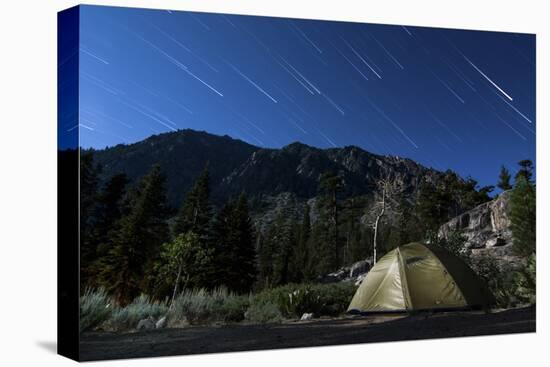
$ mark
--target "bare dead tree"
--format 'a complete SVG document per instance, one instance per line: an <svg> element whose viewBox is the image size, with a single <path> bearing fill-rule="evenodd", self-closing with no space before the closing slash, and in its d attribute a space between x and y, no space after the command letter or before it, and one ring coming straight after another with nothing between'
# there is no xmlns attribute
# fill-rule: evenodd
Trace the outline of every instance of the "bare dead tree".
<svg viewBox="0 0 550 367"><path fill-rule="evenodd" d="M399 199L403 192L403 186L400 181L386 177L376 182L377 191L375 195L375 200L369 211L370 217L375 219L370 223L374 231L373 238L373 264L376 264L377 258L378 236L379 236L380 226L384 217L388 215L389 212L397 213L399 208Z"/></svg>

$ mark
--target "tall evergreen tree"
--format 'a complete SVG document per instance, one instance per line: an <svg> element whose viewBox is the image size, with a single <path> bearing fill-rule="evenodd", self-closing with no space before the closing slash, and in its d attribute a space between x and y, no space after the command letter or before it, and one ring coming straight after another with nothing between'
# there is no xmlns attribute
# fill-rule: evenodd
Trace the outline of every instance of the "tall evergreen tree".
<svg viewBox="0 0 550 367"><path fill-rule="evenodd" d="M229 199L226 203L219 211L212 226L212 239L213 257L212 278L214 285L223 285L233 291L240 293L249 292L256 277L256 255L254 233L253 225L250 217L246 195L242 193L237 201Z"/></svg>
<svg viewBox="0 0 550 367"><path fill-rule="evenodd" d="M332 247L331 234L330 227L322 211L321 211L318 219L313 223L310 241L310 250L312 255L316 257L315 268L315 275L321 275L329 273L335 270L338 266L335 260L334 254L334 250Z"/></svg>
<svg viewBox="0 0 550 367"><path fill-rule="evenodd" d="M260 285L261 288L270 288L273 284L273 279L274 247L274 243L272 239L275 235L275 226L271 225L267 230L267 234L263 235L259 232L258 239L258 266Z"/></svg>
<svg viewBox="0 0 550 367"><path fill-rule="evenodd" d="M400 202L400 215L397 224L397 236L399 245L401 245L416 241L422 240L423 234L420 230L420 225L418 222L418 220L414 214L414 209L411 205L406 199L402 198Z"/></svg>
<svg viewBox="0 0 550 367"><path fill-rule="evenodd" d="M89 275L88 286L94 287L98 287L98 276L101 270L101 263L103 258L108 254L109 244L109 237L111 233L127 208L125 203L126 193L126 187L129 181L125 174L117 174L110 178L106 183L97 197L97 201L93 211L93 218L90 224L90 240L94 245L95 252L88 262L81 262L81 269Z"/></svg>
<svg viewBox="0 0 550 367"><path fill-rule="evenodd" d="M86 286L90 286L91 270L92 265L96 259L97 242L93 239L93 215L99 192L99 175L101 171L101 167L94 162L93 153L90 152L86 153L82 153L80 157L80 213L80 243L81 283L83 291Z"/></svg>
<svg viewBox="0 0 550 367"><path fill-rule="evenodd" d="M338 194L342 190L344 185L342 177L332 172L327 172L320 177L319 188L321 195L319 203L321 214L320 220L322 220L324 225L323 227L326 231L323 236L322 260L323 266L326 270L334 270L340 265L339 252L339 232L338 228L339 224L338 216L339 212Z"/></svg>
<svg viewBox="0 0 550 367"><path fill-rule="evenodd" d="M512 192L509 205L510 205L509 214L511 223L511 227L513 239L514 249L517 253L524 256L528 256L536 252L536 195L535 186L524 177L526 176L520 175Z"/></svg>
<svg viewBox="0 0 550 367"><path fill-rule="evenodd" d="M422 232L431 231L435 231L439 226L442 223L446 220L449 206L449 199L446 195L442 195L433 184L423 180L420 187L417 199L416 208L416 212L422 227Z"/></svg>
<svg viewBox="0 0 550 367"><path fill-rule="evenodd" d="M201 174L197 179L193 187L187 194L177 216L174 227L174 234L176 235L192 231L198 235L201 240L205 240L207 236L211 219L211 210L209 202L210 191L209 184L209 175L208 166L206 166Z"/></svg>
<svg viewBox="0 0 550 367"><path fill-rule="evenodd" d="M157 260L161 245L168 240L168 230L166 222L168 211L166 204L165 185L165 178L161 173L160 168L157 164L140 182L133 201L127 214L121 218L119 227L113 234L111 249L104 263L104 268L102 272L102 283L115 297L119 303L126 304L141 293L154 294L154 290L150 282L154 266Z"/></svg>
<svg viewBox="0 0 550 367"><path fill-rule="evenodd" d="M288 283L291 279L291 269L292 271L291 261L293 257L293 247L295 239L291 224L281 211L273 224L275 230L271 233L272 237L270 239L273 243L274 252L273 267L273 285L282 285Z"/></svg>
<svg viewBox="0 0 550 367"><path fill-rule="evenodd" d="M212 273L211 275L213 286L218 286L225 285L227 280L226 276L231 259L232 246L231 239L232 214L234 210L235 202L230 198L225 203L217 212L211 226L212 230L211 246L213 251L213 256Z"/></svg>
<svg viewBox="0 0 550 367"><path fill-rule="evenodd" d="M88 152L86 153L82 153L80 157L80 188L79 186L80 194L80 207L81 227L86 224L97 198L99 187L99 175L101 172L101 166L95 163L94 160L93 153Z"/></svg>
<svg viewBox="0 0 550 367"><path fill-rule="evenodd" d="M299 282L312 277L311 263L310 260L311 256L309 247L310 245L311 228L310 211L309 205L306 203L304 206L304 210L301 223L297 227L297 236L296 234L297 241L292 260L292 282Z"/></svg>
<svg viewBox="0 0 550 367"><path fill-rule="evenodd" d="M242 293L249 292L256 278L257 271L256 266L255 232L249 212L248 199L243 191L237 201L233 215L234 229L235 233L234 237L234 241L235 254L233 262L232 280L231 288L237 292Z"/></svg>
<svg viewBox="0 0 550 367"><path fill-rule="evenodd" d="M528 159L526 159L519 161L518 164L520 167L515 177L516 183L520 177L524 177L526 181L530 181L532 180L533 170L533 165L532 161Z"/></svg>
<svg viewBox="0 0 550 367"><path fill-rule="evenodd" d="M497 187L504 191L512 189L511 181L511 177L510 173L506 167L502 165L499 176L499 180L497 184Z"/></svg>

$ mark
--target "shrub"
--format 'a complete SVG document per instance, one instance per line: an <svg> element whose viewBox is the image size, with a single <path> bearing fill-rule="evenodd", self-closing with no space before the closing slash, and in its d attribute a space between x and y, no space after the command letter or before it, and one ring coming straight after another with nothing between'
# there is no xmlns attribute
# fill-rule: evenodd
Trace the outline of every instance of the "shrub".
<svg viewBox="0 0 550 367"><path fill-rule="evenodd" d="M274 323L282 321L283 316L278 307L275 303L268 301L263 300L261 301L253 302L248 309L245 314L245 318L249 321L255 323Z"/></svg>
<svg viewBox="0 0 550 367"><path fill-rule="evenodd" d="M84 294L80 298L80 313L79 328L80 332L91 330L98 326L103 322L109 318L112 312L111 301L107 295L106 291L103 289L94 290L90 289L86 289Z"/></svg>
<svg viewBox="0 0 550 367"><path fill-rule="evenodd" d="M249 296L237 295L222 287L210 291L203 289L184 290L175 299L174 304L169 313L169 317L172 323L177 323L185 320L192 324L200 324L216 322L234 322L243 321L245 312L250 303Z"/></svg>
<svg viewBox="0 0 550 367"><path fill-rule="evenodd" d="M259 303L272 303L276 305L283 316L297 318L301 317L303 313L313 313L317 316L335 316L345 312L357 288L352 283L342 282L343 283L321 284L314 285L302 284L298 285L294 284L287 285L265 290L254 297L254 302Z"/></svg>
<svg viewBox="0 0 550 367"><path fill-rule="evenodd" d="M461 231L452 231L448 233L447 238L439 238L437 233L433 232L432 237L429 242L444 248L467 263L469 265L471 265L470 257L471 253L471 249L466 246L467 239Z"/></svg>
<svg viewBox="0 0 550 367"><path fill-rule="evenodd" d="M217 308L216 312L218 321L231 322L239 322L245 320L245 313L250 305L250 296L242 296L230 294Z"/></svg>
<svg viewBox="0 0 550 367"><path fill-rule="evenodd" d="M475 261L473 268L479 276L485 280L490 290L495 297L495 305L504 308L516 307L534 304L536 301L536 268L535 255L533 254L526 259L525 264L516 269L510 270L511 269L503 270L498 264L495 259L487 255L480 258Z"/></svg>
<svg viewBox="0 0 550 367"><path fill-rule="evenodd" d="M319 316L336 316L345 313L357 289L357 287L351 282L340 282L342 283L337 283L322 285L317 285L313 287L313 291L319 295L319 299L320 309L317 311Z"/></svg>
<svg viewBox="0 0 550 367"><path fill-rule="evenodd" d="M110 326L116 330L126 330L135 328L140 320L150 317L157 319L166 314L168 310L167 304L163 302L154 301L149 297L145 295L141 295L131 303L124 307L115 308L109 321Z"/></svg>
<svg viewBox="0 0 550 367"><path fill-rule="evenodd" d="M200 323L205 321L211 316L213 309L213 297L204 289L199 289L197 290L194 289L190 290L183 290L176 298L169 314L170 319L179 321L186 320L190 323Z"/></svg>

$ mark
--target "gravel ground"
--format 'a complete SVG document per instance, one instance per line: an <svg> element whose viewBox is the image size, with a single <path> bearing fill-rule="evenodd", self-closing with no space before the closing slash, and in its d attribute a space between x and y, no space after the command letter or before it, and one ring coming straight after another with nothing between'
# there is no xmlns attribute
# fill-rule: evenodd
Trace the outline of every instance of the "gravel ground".
<svg viewBox="0 0 550 367"><path fill-rule="evenodd" d="M206 353L318 346L391 341L516 333L536 332L536 317L535 306L489 313L477 312L461 312L429 313L406 316L401 315L385 316L351 316L341 319L320 319L302 322L286 322L281 324L261 325L238 325L191 327L179 329L166 329L127 333L93 332L83 334L80 343L80 356L82 361Z"/></svg>

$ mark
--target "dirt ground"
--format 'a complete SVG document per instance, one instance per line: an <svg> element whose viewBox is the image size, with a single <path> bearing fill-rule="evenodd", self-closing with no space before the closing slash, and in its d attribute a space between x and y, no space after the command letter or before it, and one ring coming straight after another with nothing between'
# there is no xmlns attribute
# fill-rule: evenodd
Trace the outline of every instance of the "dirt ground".
<svg viewBox="0 0 550 367"><path fill-rule="evenodd" d="M93 332L82 335L80 343L80 355L82 361L206 353L334 345L375 342L499 334L535 332L536 328L535 307L487 313L481 312L452 312L414 315L408 316L352 316L335 320L317 320L266 325L233 325L209 327L191 327L179 329L167 329L128 333Z"/></svg>

